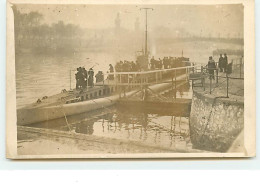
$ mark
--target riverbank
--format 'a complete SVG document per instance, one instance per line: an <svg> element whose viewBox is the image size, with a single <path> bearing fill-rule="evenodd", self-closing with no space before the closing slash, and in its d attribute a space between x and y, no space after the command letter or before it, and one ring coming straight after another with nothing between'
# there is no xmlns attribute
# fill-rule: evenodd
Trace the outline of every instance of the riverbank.
<svg viewBox="0 0 260 185"><path fill-rule="evenodd" d="M244 126L244 86L243 79L230 79L228 86L228 95L227 90L226 79L220 78L218 83L216 83L216 80L212 81L210 89L210 84L209 79L206 79L206 83L204 85L205 91L203 87L197 87L193 88L193 94L191 111L190 118L190 123L191 141L194 147L198 149L202 149L217 152L227 152L241 132L243 132ZM238 139L239 144L235 144L242 147L237 147L236 152L244 152L243 149L243 139Z"/></svg>

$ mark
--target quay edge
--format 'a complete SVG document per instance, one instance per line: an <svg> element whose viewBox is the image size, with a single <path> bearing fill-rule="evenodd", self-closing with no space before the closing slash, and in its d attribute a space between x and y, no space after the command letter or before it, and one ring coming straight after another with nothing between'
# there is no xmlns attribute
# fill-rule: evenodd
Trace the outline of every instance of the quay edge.
<svg viewBox="0 0 260 185"><path fill-rule="evenodd" d="M235 101L230 99L217 97L213 97L194 90L193 93L191 109L190 118L190 131L191 141L194 148L204 150L209 150L215 152L227 152L232 145L234 141L243 130L244 128L244 101Z"/></svg>

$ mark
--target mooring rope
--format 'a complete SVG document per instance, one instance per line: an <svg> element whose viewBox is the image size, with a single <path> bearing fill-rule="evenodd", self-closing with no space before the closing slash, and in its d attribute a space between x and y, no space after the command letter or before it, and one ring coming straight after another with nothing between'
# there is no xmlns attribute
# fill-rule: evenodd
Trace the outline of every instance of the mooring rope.
<svg viewBox="0 0 260 185"><path fill-rule="evenodd" d="M67 125L70 131L72 131L72 130L69 125L66 114L63 108L62 104L60 104L61 110L63 112L65 119ZM62 103L62 102L61 101L61 103Z"/></svg>

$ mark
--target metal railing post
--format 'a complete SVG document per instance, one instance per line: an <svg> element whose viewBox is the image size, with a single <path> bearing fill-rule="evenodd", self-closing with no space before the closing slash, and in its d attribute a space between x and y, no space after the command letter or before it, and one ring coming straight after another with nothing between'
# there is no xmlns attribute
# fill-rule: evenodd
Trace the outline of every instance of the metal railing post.
<svg viewBox="0 0 260 185"><path fill-rule="evenodd" d="M117 77L115 73L115 70L114 72L114 84L116 87L117 90Z"/></svg>
<svg viewBox="0 0 260 185"><path fill-rule="evenodd" d="M173 81L173 74L172 76L172 92L174 92L173 89L173 84L174 86ZM172 96L172 100L173 102L173 98Z"/></svg>
<svg viewBox="0 0 260 185"><path fill-rule="evenodd" d="M242 71L242 58L240 58L240 79L242 75L242 73L241 75Z"/></svg>
<svg viewBox="0 0 260 185"><path fill-rule="evenodd" d="M218 68L216 68L216 83L218 83Z"/></svg>
<svg viewBox="0 0 260 185"><path fill-rule="evenodd" d="M203 89L205 92L205 79L203 75Z"/></svg>
<svg viewBox="0 0 260 185"><path fill-rule="evenodd" d="M186 78L186 82L187 80L187 68L185 68Z"/></svg>
<svg viewBox="0 0 260 185"><path fill-rule="evenodd" d="M227 98L229 98L229 78L227 73L226 72L227 84Z"/></svg>
<svg viewBox="0 0 260 185"><path fill-rule="evenodd" d="M176 72L177 70L175 68L175 100L176 98L177 88L176 90L177 86L176 88L177 85L176 82L177 84L177 76Z"/></svg>
<svg viewBox="0 0 260 185"><path fill-rule="evenodd" d="M212 83L212 76L210 74L210 95L211 93L212 88L211 90Z"/></svg>

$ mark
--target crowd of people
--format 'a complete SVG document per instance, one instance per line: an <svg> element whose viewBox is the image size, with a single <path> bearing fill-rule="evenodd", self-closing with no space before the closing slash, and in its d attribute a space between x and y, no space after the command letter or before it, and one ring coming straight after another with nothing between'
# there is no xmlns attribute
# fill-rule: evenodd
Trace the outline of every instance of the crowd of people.
<svg viewBox="0 0 260 185"><path fill-rule="evenodd" d="M124 62L122 61L116 63L115 68L116 72L133 72L140 71L140 67L137 62L124 60Z"/></svg>
<svg viewBox="0 0 260 185"><path fill-rule="evenodd" d="M87 71L84 67L81 67L77 68L77 71L75 75L76 81L76 89L83 89L89 86L89 87L93 87L94 85L94 72L93 68L91 68ZM102 71L99 71L96 75L96 82L99 82L104 80L104 76Z"/></svg>
<svg viewBox="0 0 260 185"><path fill-rule="evenodd" d="M220 70L220 72L226 72L228 63L228 59L226 53L225 53L223 58L222 54L220 54L220 57L218 62L218 66Z"/></svg>
<svg viewBox="0 0 260 185"><path fill-rule="evenodd" d="M227 73L228 65L228 58L225 52L224 57L223 57L221 53L219 59L217 63L216 63L211 55L209 58L209 60L207 65L208 71L209 75L210 73L210 78L215 79L214 74L215 70L219 69L219 72Z"/></svg>
<svg viewBox="0 0 260 185"><path fill-rule="evenodd" d="M85 89L87 87L93 87L94 85L94 72L93 68L91 68L87 71L84 67L78 67L75 75L76 83L76 89ZM98 71L96 75L95 74L96 82L96 83L103 82L104 80L104 73L102 71ZM109 64L109 73L113 73L114 71L114 66L113 68L112 64ZM114 79L114 75L108 75L108 79L111 80L113 80Z"/></svg>
<svg viewBox="0 0 260 185"><path fill-rule="evenodd" d="M183 62L186 58L182 57L164 57L163 59L159 58L158 60L154 59L154 56L153 56L150 61L150 65L151 69L167 69L171 68L180 67L184 65Z"/></svg>
<svg viewBox="0 0 260 185"><path fill-rule="evenodd" d="M162 60L160 57L157 61L153 56L150 60L150 69L166 69L183 66L185 64L181 63L187 58L181 57L164 57ZM116 72L132 72L141 71L140 65L137 62L124 60L125 61L120 61L116 63L115 68Z"/></svg>
<svg viewBox="0 0 260 185"><path fill-rule="evenodd" d="M76 81L76 89L84 89L87 87L93 87L94 85L94 72L93 68L91 68L87 71L84 67L78 67L75 75ZM182 57L177 58L175 57L165 57L161 60L162 59L155 60L153 56L150 62L150 69L167 69L175 67L181 67L185 65L182 61L186 58ZM125 61L120 61L116 63L115 68L114 68L112 64L109 64L109 73L114 73L114 71L119 72L134 72L141 71L141 68L137 61L135 61L137 62L124 60ZM99 72L95 75L96 81L96 83L104 81L104 75L102 71L97 71ZM110 74L107 76L108 80L114 80L114 75ZM124 77L126 76L122 75L122 79L126 78Z"/></svg>

